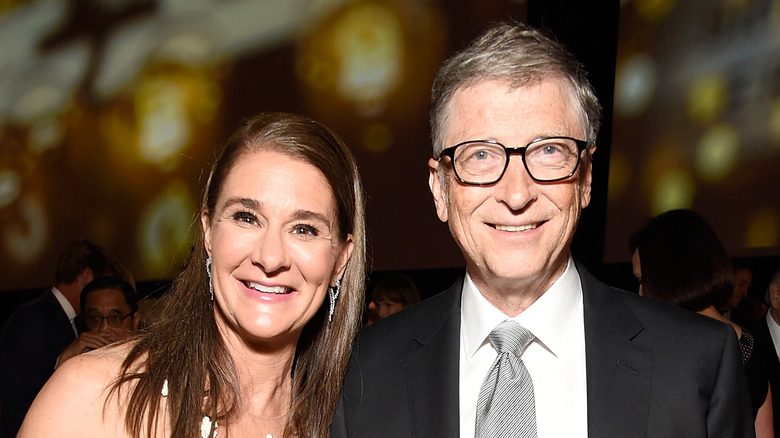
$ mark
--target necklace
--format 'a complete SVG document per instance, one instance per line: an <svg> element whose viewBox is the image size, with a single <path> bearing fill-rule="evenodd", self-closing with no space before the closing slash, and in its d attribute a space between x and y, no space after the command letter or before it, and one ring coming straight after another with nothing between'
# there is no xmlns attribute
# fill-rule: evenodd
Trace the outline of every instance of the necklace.
<svg viewBox="0 0 780 438"><path fill-rule="evenodd" d="M210 417L206 415L203 418L201 424L201 438L208 438L210 433L211 429L212 422ZM217 438L217 433L218 423L214 421L214 433L213 438ZM270 433L265 435L265 438L278 438Z"/></svg>

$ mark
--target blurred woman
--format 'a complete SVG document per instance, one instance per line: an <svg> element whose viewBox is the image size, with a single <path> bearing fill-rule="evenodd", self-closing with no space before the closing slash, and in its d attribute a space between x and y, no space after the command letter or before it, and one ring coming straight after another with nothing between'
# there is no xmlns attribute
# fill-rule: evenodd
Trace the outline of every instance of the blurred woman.
<svg viewBox="0 0 780 438"><path fill-rule="evenodd" d="M673 210L652 218L647 225L633 236L631 244L633 254L632 261L633 271L640 284L639 293L644 296L676 305L731 325L737 335L750 391L757 437L774 437L771 392L768 382L768 376L761 350L757 349L752 334L737 324L722 316L718 310L731 296L733 289L733 276L731 262L713 229L701 216L691 210Z"/></svg>
<svg viewBox="0 0 780 438"><path fill-rule="evenodd" d="M20 432L20 437L52 436L203 437L326 437L353 339L360 326L364 284L365 232L362 187L355 160L345 145L325 125L291 114L263 114L249 121L230 138L211 170L200 211L201 227L186 267L174 283L161 321L133 341L80 355L63 365L38 396Z"/></svg>

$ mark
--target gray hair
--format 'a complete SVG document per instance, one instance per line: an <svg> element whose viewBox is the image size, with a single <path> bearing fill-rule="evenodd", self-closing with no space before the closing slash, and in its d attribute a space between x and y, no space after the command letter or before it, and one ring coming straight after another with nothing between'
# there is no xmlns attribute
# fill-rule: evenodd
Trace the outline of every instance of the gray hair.
<svg viewBox="0 0 780 438"><path fill-rule="evenodd" d="M430 119L434 157L438 157L444 147L444 132L448 119L448 105L457 90L484 80L501 80L507 82L511 90L536 83L547 77L557 77L569 84L576 100L581 121L586 128L587 141L590 146L595 144L600 124L601 106L582 66L572 54L560 44L539 31L521 23L504 23L491 28L467 47L452 57L440 68L432 88Z"/></svg>

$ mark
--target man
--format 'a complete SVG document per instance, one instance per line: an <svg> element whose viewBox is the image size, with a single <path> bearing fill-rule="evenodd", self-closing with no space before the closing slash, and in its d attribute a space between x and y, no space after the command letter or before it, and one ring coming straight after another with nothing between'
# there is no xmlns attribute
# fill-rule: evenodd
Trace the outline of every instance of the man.
<svg viewBox="0 0 780 438"><path fill-rule="evenodd" d="M78 335L76 320L81 290L97 275L118 275L120 270L103 249L88 240L78 240L68 245L58 258L56 266L54 287L37 298L19 307L10 317L0 335L0 369L2 373L0 423L0 437L15 437L27 411L38 392L54 371L60 354Z"/></svg>
<svg viewBox="0 0 780 438"><path fill-rule="evenodd" d="M75 356L126 338L138 329L141 315L138 311L138 305L135 290L131 284L117 277L98 277L85 286L80 295L80 315L86 326L86 331L82 332L74 341L69 344L59 356L58 365Z"/></svg>
<svg viewBox="0 0 780 438"><path fill-rule="evenodd" d="M774 273L769 284L766 295L766 300L770 305L769 310L761 321L751 328L756 340L758 350L766 353L764 357L766 369L769 377L772 400L774 423L774 431L780 431L780 307L780 266Z"/></svg>
<svg viewBox="0 0 780 438"><path fill-rule="evenodd" d="M433 84L431 120L434 154L429 163L429 183L439 218L447 223L466 260L466 275L445 292L366 329L355 349L332 427L333 437L460 437L491 436L480 431L494 426L476 418L489 418L507 428L505 434L492 436L593 437L754 436L746 385L733 331L723 324L605 286L572 261L570 247L581 211L589 204L591 192L591 156L594 152L601 108L583 70L569 52L537 31L520 24L496 26L444 64ZM502 349L501 326L511 319L531 333L531 342L519 353L521 365ZM528 374L533 385L506 396L500 375L506 359L526 386ZM493 410L512 403L515 398L526 405L495 416ZM527 436L513 428L530 426ZM517 417L524 425L505 425Z"/></svg>

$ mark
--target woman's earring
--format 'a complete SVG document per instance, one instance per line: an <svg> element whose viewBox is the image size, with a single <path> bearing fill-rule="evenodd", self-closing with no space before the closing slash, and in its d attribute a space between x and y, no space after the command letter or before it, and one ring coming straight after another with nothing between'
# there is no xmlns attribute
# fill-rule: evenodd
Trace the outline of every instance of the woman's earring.
<svg viewBox="0 0 780 438"><path fill-rule="evenodd" d="M206 267L206 272L208 277L208 281L211 301L215 300L214 299L213 283L212 280L211 271L212 257L208 256L205 263Z"/></svg>
<svg viewBox="0 0 780 438"><path fill-rule="evenodd" d="M334 286L328 288L328 290L330 301L330 308L328 320L330 322L332 321L332 317L334 313L335 302L338 297L340 292L340 288L341 280L336 278L334 281Z"/></svg>

